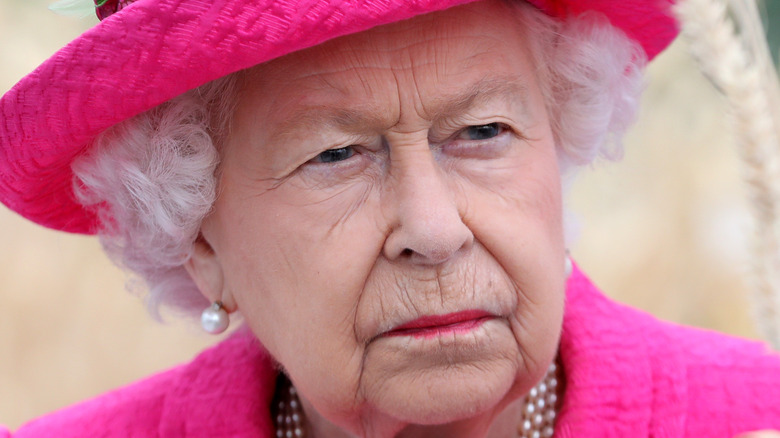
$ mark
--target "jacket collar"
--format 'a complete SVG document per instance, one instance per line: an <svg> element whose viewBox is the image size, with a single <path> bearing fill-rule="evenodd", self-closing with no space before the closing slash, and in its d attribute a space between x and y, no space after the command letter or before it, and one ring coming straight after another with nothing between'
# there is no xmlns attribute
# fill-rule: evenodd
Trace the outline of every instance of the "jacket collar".
<svg viewBox="0 0 780 438"><path fill-rule="evenodd" d="M159 433L160 437L195 437L199 436L218 437L273 437L273 427L269 413L278 371L271 357L248 329L242 327L226 340L202 353L182 370L165 399L161 419Z"/></svg>
<svg viewBox="0 0 780 438"><path fill-rule="evenodd" d="M599 436L604 437L647 436L681 436L684 430L687 401L687 390L684 364L681 353L656 319L649 315L606 299L576 266L567 282L566 305L560 350L566 381L566 389L562 407L557 420L555 437Z"/></svg>

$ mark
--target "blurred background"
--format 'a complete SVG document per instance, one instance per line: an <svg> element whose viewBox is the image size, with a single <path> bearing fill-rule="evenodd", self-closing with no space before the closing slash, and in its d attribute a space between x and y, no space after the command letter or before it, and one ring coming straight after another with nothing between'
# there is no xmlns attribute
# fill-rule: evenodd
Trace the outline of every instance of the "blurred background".
<svg viewBox="0 0 780 438"><path fill-rule="evenodd" d="M668 320L753 338L758 336L752 321L746 274L746 250L750 221L726 104L697 70L686 52L685 41L678 41L654 61L648 70L648 86L638 123L626 138L625 156L621 163L598 163L582 173L567 200L572 217L579 225L578 237L570 249L575 260L608 295ZM218 339L201 334L199 328L185 321L153 322L137 297L125 292L126 275L113 266L101 252L97 239L48 230L32 224L0 205L0 376L0 423L14 429L27 420L182 362ZM4 92L65 43L96 23L96 18L78 19L58 16L46 9L51 0L3 0L0 4L0 92ZM767 8L777 10L780 2L768 0Z"/></svg>

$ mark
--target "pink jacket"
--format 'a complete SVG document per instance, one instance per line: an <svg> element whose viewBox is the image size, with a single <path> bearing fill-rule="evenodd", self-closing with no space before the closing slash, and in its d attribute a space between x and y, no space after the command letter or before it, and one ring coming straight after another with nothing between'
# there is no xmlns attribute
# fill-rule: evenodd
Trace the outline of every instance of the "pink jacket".
<svg viewBox="0 0 780 438"><path fill-rule="evenodd" d="M568 281L566 310L560 350L567 384L563 405L556 424L555 438L608 437L725 437L732 437L740 432L765 428L780 429L780 357L759 344L714 333L661 322L646 314L613 302L604 297L581 272L576 269ZM242 330L213 348L205 351L191 362L142 381L32 421L13 434L0 427L0 438L55 437L274 437L268 411L276 373L271 359L249 332Z"/></svg>

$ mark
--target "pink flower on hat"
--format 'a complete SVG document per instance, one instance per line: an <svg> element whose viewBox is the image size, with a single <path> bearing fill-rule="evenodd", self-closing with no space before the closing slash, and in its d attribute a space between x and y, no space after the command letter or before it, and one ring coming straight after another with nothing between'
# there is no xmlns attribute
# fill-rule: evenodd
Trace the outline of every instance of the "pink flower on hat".
<svg viewBox="0 0 780 438"><path fill-rule="evenodd" d="M102 20L111 15L117 12L134 1L135 0L94 0L97 15L100 20Z"/></svg>

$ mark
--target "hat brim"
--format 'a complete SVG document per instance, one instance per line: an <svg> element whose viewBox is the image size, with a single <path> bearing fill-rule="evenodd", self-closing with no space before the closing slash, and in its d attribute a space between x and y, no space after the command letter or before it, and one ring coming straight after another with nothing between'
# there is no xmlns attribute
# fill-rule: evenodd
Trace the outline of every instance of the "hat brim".
<svg viewBox="0 0 780 438"><path fill-rule="evenodd" d="M0 101L0 202L32 221L50 228L71 232L89 234L96 232L98 224L93 212L83 209L74 196L71 162L91 144L97 135L108 128L200 85L234 72L337 37L474 1L464 0L138 0L88 31L59 51L5 94ZM593 10L603 12L612 23L641 44L650 59L667 46L677 34L677 26L669 11L672 0L529 0L550 15L563 17Z"/></svg>

